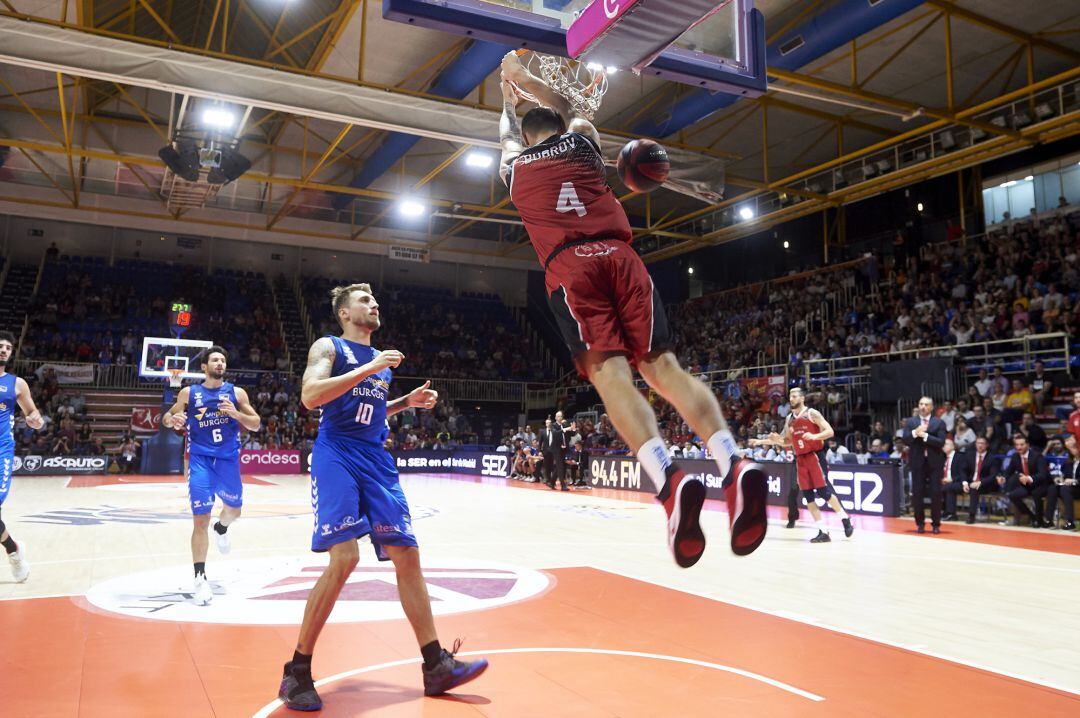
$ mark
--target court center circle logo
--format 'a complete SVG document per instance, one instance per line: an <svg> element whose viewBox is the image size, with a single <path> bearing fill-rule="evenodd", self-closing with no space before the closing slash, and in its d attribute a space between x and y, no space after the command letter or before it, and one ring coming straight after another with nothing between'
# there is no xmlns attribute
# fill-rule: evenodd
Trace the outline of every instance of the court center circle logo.
<svg viewBox="0 0 1080 718"><path fill-rule="evenodd" d="M208 607L197 605L192 601L191 568L185 565L116 577L93 586L85 595L90 604L105 611L144 619L215 624L299 625L308 596L327 562L323 556L217 561L208 571L215 598ZM492 608L535 596L548 588L549 578L540 571L490 562L454 559L434 561L425 566L424 572L435 616ZM333 623L367 622L405 618L398 599L394 568L389 562L374 565L364 559L349 578L328 622Z"/></svg>

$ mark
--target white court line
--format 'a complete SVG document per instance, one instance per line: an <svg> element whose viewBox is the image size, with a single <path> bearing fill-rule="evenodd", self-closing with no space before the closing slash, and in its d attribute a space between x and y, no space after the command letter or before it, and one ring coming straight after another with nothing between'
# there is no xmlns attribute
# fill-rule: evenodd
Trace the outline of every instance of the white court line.
<svg viewBox="0 0 1080 718"><path fill-rule="evenodd" d="M547 653L571 653L646 658L690 665L726 672L760 682L815 702L825 701L824 697L762 675L725 665L681 657L632 651L586 648L513 648L482 651L459 652L457 656L484 656L506 654ZM423 658L415 657L347 671L316 681L314 686L319 687L353 676L399 666L420 663ZM266 718L275 710L283 705L280 700L275 700L260 709L252 718Z"/></svg>
<svg viewBox="0 0 1080 718"><path fill-rule="evenodd" d="M1002 676L1080 696L1080 690L1038 678L1004 671L965 659L952 656L928 649L921 644L906 644L892 641L860 632L824 623L815 618L787 611L774 611L745 603L725 597L720 598L669 584L631 574L618 570L589 564L588 568L617 575L634 580L713 601L727 604L764 614L798 622L868 641L936 658Z"/></svg>

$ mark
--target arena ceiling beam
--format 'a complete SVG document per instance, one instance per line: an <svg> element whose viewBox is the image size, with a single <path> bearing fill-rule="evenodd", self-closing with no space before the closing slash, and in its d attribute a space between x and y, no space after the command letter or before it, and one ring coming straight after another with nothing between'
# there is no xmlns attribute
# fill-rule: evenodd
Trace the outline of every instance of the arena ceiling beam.
<svg viewBox="0 0 1080 718"><path fill-rule="evenodd" d="M938 8L951 15L1022 43L1037 46L1066 58L1075 63L1080 63L1080 52L1051 41L1039 35L1025 32L973 11L964 8L949 0L926 0L927 4ZM1035 4L1032 9L1036 13L1039 9Z"/></svg>

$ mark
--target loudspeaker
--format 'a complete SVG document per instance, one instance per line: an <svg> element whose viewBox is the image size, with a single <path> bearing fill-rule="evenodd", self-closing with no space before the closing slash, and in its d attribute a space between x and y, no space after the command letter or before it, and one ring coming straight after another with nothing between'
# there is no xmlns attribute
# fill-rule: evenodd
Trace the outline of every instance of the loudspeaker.
<svg viewBox="0 0 1080 718"><path fill-rule="evenodd" d="M221 154L220 167L211 169L208 174L208 181L212 184L225 184L238 179L251 168L251 161L233 149L222 149Z"/></svg>
<svg viewBox="0 0 1080 718"><path fill-rule="evenodd" d="M197 149L192 145L181 145L179 150L171 145L167 145L159 150L158 155L166 166L178 176L187 181L194 182L199 179L199 158Z"/></svg>

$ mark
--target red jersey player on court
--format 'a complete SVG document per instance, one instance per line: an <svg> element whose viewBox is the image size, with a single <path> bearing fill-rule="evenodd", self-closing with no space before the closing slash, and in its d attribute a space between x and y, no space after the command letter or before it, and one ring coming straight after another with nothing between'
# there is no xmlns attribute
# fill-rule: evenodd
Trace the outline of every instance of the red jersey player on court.
<svg viewBox="0 0 1080 718"><path fill-rule="evenodd" d="M514 52L502 60L504 108L499 132L503 151L500 171L545 271L549 303L579 371L595 386L615 426L653 482L667 514L669 545L679 566L688 567L699 561L706 543L698 518L707 492L702 479L671 462L650 405L634 385L632 367L636 366L643 379L678 410L697 434L705 438L725 480L733 552L739 555L750 554L763 541L767 527L765 474L759 465L740 459L712 390L683 370L671 350L667 318L644 264L630 245L632 234L627 216L608 184L597 131L588 120L573 116L570 104L524 67ZM538 99L541 105L525 114L519 126L515 110L519 99L514 84Z"/></svg>
<svg viewBox="0 0 1080 718"><path fill-rule="evenodd" d="M752 439L750 445L772 444L783 447L791 446L795 455L798 484L807 503L808 508L818 528L818 534L811 539L812 543L831 542L828 527L816 502L819 497L828 503L842 519L845 536L850 537L855 529L827 478L827 466L823 450L825 441L834 436L834 432L830 424L819 411L806 406L804 390L794 386L789 392L791 411L786 420L783 436L774 432L766 439Z"/></svg>
<svg viewBox="0 0 1080 718"><path fill-rule="evenodd" d="M1070 415L1067 422L1067 430L1077 441L1080 445L1080 390L1073 393L1073 404L1075 409Z"/></svg>

